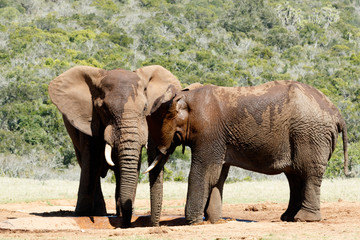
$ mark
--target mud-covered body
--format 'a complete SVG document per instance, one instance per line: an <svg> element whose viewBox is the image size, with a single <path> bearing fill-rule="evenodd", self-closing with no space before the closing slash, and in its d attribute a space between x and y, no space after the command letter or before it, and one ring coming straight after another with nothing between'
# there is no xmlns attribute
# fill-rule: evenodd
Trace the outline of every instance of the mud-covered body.
<svg viewBox="0 0 360 240"><path fill-rule="evenodd" d="M321 219L319 208L319 200L321 180L327 164L335 147L338 134L343 133L345 159L347 161L346 142L346 125L339 111L326 96L316 89L307 85L293 81L276 81L253 87L237 87L233 88L213 86L196 87L190 90L177 93L170 105L168 102L168 110L163 116L160 139L162 152L174 145L184 144L190 146L192 153L192 161L189 179L189 185L186 209L186 217L190 224L200 221L204 212L213 222L221 216L221 203L222 187L227 175L229 166L235 166L254 171L267 174L278 174L284 172L289 180L291 195L288 209L282 216L282 220L294 220L316 221Z"/></svg>
<svg viewBox="0 0 360 240"><path fill-rule="evenodd" d="M282 81L278 82L270 82L266 84L254 87L242 87L232 88L212 86L207 86L183 93L194 120L190 119L190 123L200 121L202 125L190 124L190 133L197 136L189 138L197 140L214 138L218 144L223 145L219 148L225 151L224 163L267 174L277 174L283 172L293 172L293 169L303 168L304 163L291 161L293 156L297 150L295 144L296 142L309 143L313 150L321 149L329 158L336 144L338 133L343 130L344 122L338 110L325 95L313 88L301 83L289 81ZM202 108L196 107L197 102L202 102ZM188 142L189 146L196 145L197 143ZM324 150L323 145L328 146Z"/></svg>

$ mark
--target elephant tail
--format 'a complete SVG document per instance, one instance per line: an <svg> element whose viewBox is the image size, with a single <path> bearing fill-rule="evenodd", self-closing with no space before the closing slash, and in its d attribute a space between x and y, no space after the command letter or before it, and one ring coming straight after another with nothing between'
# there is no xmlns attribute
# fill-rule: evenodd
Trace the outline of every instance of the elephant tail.
<svg viewBox="0 0 360 240"><path fill-rule="evenodd" d="M348 148L347 146L348 142L347 133L347 129L345 121L342 119L341 123L339 125L339 132L343 133L342 134L343 145L344 161L344 172L345 176L350 176L350 174L348 168Z"/></svg>

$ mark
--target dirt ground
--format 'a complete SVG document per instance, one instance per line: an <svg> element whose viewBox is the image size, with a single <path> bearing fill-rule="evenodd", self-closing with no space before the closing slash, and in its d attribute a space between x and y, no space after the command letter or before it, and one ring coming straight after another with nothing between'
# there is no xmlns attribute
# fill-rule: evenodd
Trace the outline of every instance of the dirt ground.
<svg viewBox="0 0 360 240"><path fill-rule="evenodd" d="M360 202L347 202L339 200L338 202L322 202L321 207L323 220L315 223L293 223L281 222L279 218L287 206L283 203L273 203L269 202L252 204L223 204L223 216L228 218L217 224L204 224L192 226L184 226L184 208L185 200L164 201L164 208L161 221L161 227L148 227L149 221L149 200L137 200L135 212L133 219L133 227L128 229L119 228L122 220L113 216L105 217L74 217L75 200L51 200L44 202L39 202L8 204L0 204L0 239L116 239L120 238L131 239L360 239ZM107 209L116 209L112 200L107 200Z"/></svg>

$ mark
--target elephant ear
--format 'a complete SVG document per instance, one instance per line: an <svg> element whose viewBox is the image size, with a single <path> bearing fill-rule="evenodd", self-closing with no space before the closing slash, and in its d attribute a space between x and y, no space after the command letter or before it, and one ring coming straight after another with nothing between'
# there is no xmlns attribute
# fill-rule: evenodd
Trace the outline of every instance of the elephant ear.
<svg viewBox="0 0 360 240"><path fill-rule="evenodd" d="M175 85L169 85L165 93L157 98L152 105L149 115L151 116L155 114L156 112L166 113L164 112L168 111L160 110L161 107L163 109L167 107L167 104L169 107L172 103L172 100L175 98L177 90L176 89L174 86Z"/></svg>
<svg viewBox="0 0 360 240"><path fill-rule="evenodd" d="M105 70L98 68L86 66L78 66L72 68L58 76L50 82L48 89L51 100L56 105L59 110L69 121L73 126L82 132L91 136L95 136L99 135L100 122L98 117L94 117L92 97L92 94L99 85L105 74Z"/></svg>
<svg viewBox="0 0 360 240"><path fill-rule="evenodd" d="M189 91L205 86L200 83L194 83L190 85L183 89L182 91Z"/></svg>
<svg viewBox="0 0 360 240"><path fill-rule="evenodd" d="M162 98L162 101L170 100L170 98L174 95L170 94L166 94L170 86L176 91L181 91L181 85L178 79L169 71L161 66L157 65L151 65L153 66L148 66L135 70L137 74L143 82L146 89L145 90L148 102L148 107L146 111L146 116L157 109L154 109L154 104L157 99L165 94L166 99Z"/></svg>

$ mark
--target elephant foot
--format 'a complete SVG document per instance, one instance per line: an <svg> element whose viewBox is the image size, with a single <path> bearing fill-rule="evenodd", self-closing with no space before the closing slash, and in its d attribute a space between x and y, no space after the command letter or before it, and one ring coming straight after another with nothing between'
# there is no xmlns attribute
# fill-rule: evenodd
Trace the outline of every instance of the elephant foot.
<svg viewBox="0 0 360 240"><path fill-rule="evenodd" d="M130 228L131 226L131 222L127 221L124 221L121 226L121 228Z"/></svg>
<svg viewBox="0 0 360 240"><path fill-rule="evenodd" d="M126 210L122 209L122 216L123 222L122 220L122 225L121 227L123 228L127 228L131 227L132 211L133 210Z"/></svg>
<svg viewBox="0 0 360 240"><path fill-rule="evenodd" d="M159 227L160 225L160 215L155 214L151 214L151 226L154 227Z"/></svg>
<svg viewBox="0 0 360 240"><path fill-rule="evenodd" d="M75 216L79 217L86 216L93 216L89 213L91 212L89 212L75 211Z"/></svg>
<svg viewBox="0 0 360 240"><path fill-rule="evenodd" d="M290 214L286 212L282 214L280 219L282 220L280 221L293 222L294 220L294 215L292 214Z"/></svg>
<svg viewBox="0 0 360 240"><path fill-rule="evenodd" d="M75 215L78 216L106 216L107 214L106 210L102 211L97 210L93 210L91 211L75 211Z"/></svg>
<svg viewBox="0 0 360 240"><path fill-rule="evenodd" d="M220 221L222 219L218 217L219 218L215 218L211 217L209 218L205 218L205 221L207 221L211 223L212 224L214 224Z"/></svg>
<svg viewBox="0 0 360 240"><path fill-rule="evenodd" d="M205 214L205 222L211 222L209 223L214 224L220 221L221 219L221 215L217 214Z"/></svg>
<svg viewBox="0 0 360 240"><path fill-rule="evenodd" d="M78 216L106 216L107 214L105 202L103 199L104 198L96 199L94 201L93 197L88 197L90 196L83 197L79 196L77 202L75 210L75 215Z"/></svg>
<svg viewBox="0 0 360 240"><path fill-rule="evenodd" d="M303 209L300 209L298 213L295 215L294 220L296 222L314 222L319 221L323 218L321 218L321 214L319 210L315 211L311 211Z"/></svg>
<svg viewBox="0 0 360 240"><path fill-rule="evenodd" d="M93 216L107 216L107 214L106 210L100 211L94 210L96 211L92 211L94 212Z"/></svg>
<svg viewBox="0 0 360 240"><path fill-rule="evenodd" d="M299 211L300 207L299 207L295 209L294 208L290 209L289 208L282 214L280 219L282 220L280 221L293 222L294 222L294 217Z"/></svg>
<svg viewBox="0 0 360 240"><path fill-rule="evenodd" d="M123 219L122 223L121 228L127 228L131 227L131 219L132 215L130 214L131 215L127 214L122 214L122 219Z"/></svg>
<svg viewBox="0 0 360 240"><path fill-rule="evenodd" d="M86 206L84 207L80 205L77 205L75 211L75 215L78 216L106 216L107 214L106 208L102 205L95 207L90 208Z"/></svg>
<svg viewBox="0 0 360 240"><path fill-rule="evenodd" d="M192 219L186 219L186 223L189 225L200 225L204 223L203 219L201 216L200 218Z"/></svg>

